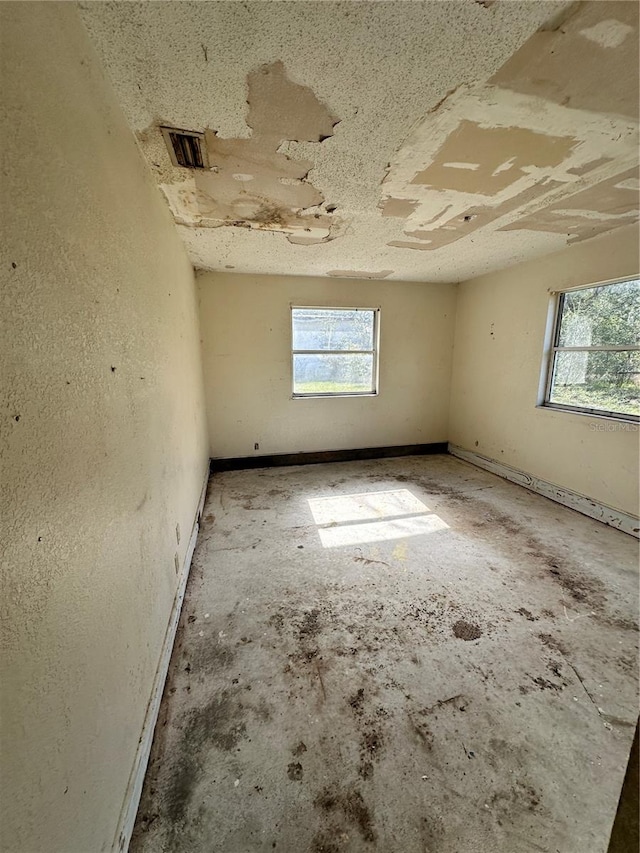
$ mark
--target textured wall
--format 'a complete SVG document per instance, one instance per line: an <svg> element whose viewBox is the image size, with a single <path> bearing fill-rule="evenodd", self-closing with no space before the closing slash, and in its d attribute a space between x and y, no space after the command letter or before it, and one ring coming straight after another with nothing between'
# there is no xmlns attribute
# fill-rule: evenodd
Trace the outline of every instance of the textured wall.
<svg viewBox="0 0 640 853"><path fill-rule="evenodd" d="M543 349L550 298L550 291L638 274L638 231L633 226L553 255L460 285L457 310L449 440L455 444L587 496L616 509L637 515L639 447L637 425L536 407L543 360Z"/></svg>
<svg viewBox="0 0 640 853"><path fill-rule="evenodd" d="M207 462L196 303L192 270L168 213L92 51L73 4L5 3L0 5L3 236L1 266L3 399L0 442L3 567L2 608L2 848L15 853L90 853L111 848L177 584L174 554L183 562Z"/></svg>
<svg viewBox="0 0 640 853"><path fill-rule="evenodd" d="M227 457L446 441L456 288L452 286L310 278L201 273L198 277L205 388L212 457ZM290 305L380 307L380 394L375 397L292 400Z"/></svg>

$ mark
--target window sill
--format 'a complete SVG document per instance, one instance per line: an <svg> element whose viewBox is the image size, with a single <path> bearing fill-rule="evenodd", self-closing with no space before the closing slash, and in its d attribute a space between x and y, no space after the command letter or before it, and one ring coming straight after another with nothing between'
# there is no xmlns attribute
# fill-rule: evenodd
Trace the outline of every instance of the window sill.
<svg viewBox="0 0 640 853"><path fill-rule="evenodd" d="M616 422L617 423L634 425L637 429L640 418L634 415L614 414L605 413L587 409L574 407L564 406L557 404L542 403L536 406L537 409L553 412L563 412L593 419Z"/></svg>
<svg viewBox="0 0 640 853"><path fill-rule="evenodd" d="M291 394L291 400L318 399L324 399L367 398L375 397L379 396L379 392L366 392L362 393L348 393L306 394Z"/></svg>

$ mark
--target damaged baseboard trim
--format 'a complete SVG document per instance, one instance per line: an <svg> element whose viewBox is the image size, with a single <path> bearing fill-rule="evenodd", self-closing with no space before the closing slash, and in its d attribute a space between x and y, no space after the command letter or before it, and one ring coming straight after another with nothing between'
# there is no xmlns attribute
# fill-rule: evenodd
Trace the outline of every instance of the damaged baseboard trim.
<svg viewBox="0 0 640 853"><path fill-rule="evenodd" d="M210 463L211 473L236 470L259 468L315 464L420 455L447 454L447 442L441 442L435 443L339 450L277 454L271 454L259 456L227 458L211 458Z"/></svg>
<svg viewBox="0 0 640 853"><path fill-rule="evenodd" d="M454 456L488 471L592 518L640 539L640 520L634 516L612 508L574 491L553 484L522 471L449 443L449 453Z"/></svg>
<svg viewBox="0 0 640 853"><path fill-rule="evenodd" d="M126 853L129 847L140 800L165 684L188 579L193 555L195 548L209 480L209 472L207 469L189 542L176 591L160 659L154 680L142 730L112 848L112 853Z"/></svg>

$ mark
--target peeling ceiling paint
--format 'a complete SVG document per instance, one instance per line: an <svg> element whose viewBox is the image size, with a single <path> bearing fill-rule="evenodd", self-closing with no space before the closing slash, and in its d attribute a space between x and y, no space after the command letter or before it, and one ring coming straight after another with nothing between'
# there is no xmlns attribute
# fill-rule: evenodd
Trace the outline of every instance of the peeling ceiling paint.
<svg viewBox="0 0 640 853"><path fill-rule="evenodd" d="M297 84L288 78L283 63L279 61L250 72L248 76L247 125L252 129L250 138L223 138L208 127L205 132L209 169L195 171L184 181L161 185L177 224L215 228L225 226L244 227L285 233L290 242L305 245L324 242L329 239L335 218L320 207L325 197L307 178L314 162L307 160L295 160L277 150L284 141L320 143L333 135L333 128L338 122L308 87ZM143 143L154 132L152 127L139 135Z"/></svg>
<svg viewBox="0 0 640 853"><path fill-rule="evenodd" d="M638 209L639 171L637 167L586 188L513 223L502 226L502 230L530 229L567 235L569 244L610 231L617 227L634 224L638 218Z"/></svg>
<svg viewBox="0 0 640 853"><path fill-rule="evenodd" d="M549 100L574 109L627 116L637 120L639 100L638 47L638 3L626 0L595 0L595 2L576 2L569 8L567 16L550 29L544 28L532 36L490 80L494 84L515 91Z"/></svg>
<svg viewBox="0 0 640 853"><path fill-rule="evenodd" d="M195 266L241 272L457 282L638 221L638 5L633 2L475 2L467 0L440 2L320 2L248 3L81 3L83 18ZM204 133L210 170L189 170L172 164L160 131L162 124Z"/></svg>
<svg viewBox="0 0 640 853"><path fill-rule="evenodd" d="M405 195L411 202L411 212L404 219L404 239L390 242L391 247L433 252L474 235L488 246L496 230L541 230L566 235L568 242L589 237L635 221L638 205L632 189L627 190L626 201L632 206L621 220L608 191L611 181L638 162L638 123L623 117L578 110L487 83L461 87L449 96L413 132L397 154L381 188L398 204ZM557 209L571 207L573 202L564 200L591 187L588 197L599 227L588 216L564 233L556 216L553 227L548 227L550 217L537 215L551 205Z"/></svg>

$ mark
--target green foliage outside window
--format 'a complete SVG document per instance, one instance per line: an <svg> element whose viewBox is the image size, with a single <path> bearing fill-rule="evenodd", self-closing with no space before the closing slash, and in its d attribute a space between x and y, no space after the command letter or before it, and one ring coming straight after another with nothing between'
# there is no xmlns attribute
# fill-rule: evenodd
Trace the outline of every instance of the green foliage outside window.
<svg viewBox="0 0 640 853"><path fill-rule="evenodd" d="M562 294L559 309L560 315L549 402L623 415L640 415L640 281L633 280L570 292Z"/></svg>

